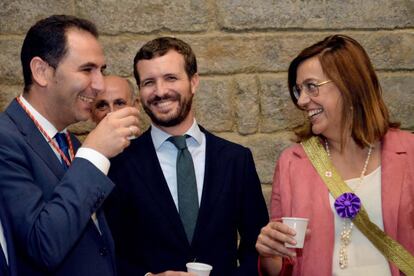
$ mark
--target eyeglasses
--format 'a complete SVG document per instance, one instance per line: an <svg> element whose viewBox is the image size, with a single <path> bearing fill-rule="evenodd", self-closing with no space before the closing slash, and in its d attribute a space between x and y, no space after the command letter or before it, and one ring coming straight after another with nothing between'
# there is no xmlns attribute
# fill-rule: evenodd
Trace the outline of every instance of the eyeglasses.
<svg viewBox="0 0 414 276"><path fill-rule="evenodd" d="M303 90L306 94L312 97L314 97L318 96L319 92L319 87L325 84L332 82L332 80L327 80L319 83L310 82L306 82L302 84L298 85L294 85L292 89L294 97L298 101Z"/></svg>

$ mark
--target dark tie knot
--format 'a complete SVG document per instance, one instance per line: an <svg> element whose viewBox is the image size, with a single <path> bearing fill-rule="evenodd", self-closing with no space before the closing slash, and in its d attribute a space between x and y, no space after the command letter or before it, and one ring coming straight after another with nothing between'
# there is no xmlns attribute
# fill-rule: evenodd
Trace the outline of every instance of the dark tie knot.
<svg viewBox="0 0 414 276"><path fill-rule="evenodd" d="M177 149L182 150L186 148L187 148L186 139L188 136L189 135L184 135L182 136L172 136L168 138L169 141L173 143L176 147Z"/></svg>

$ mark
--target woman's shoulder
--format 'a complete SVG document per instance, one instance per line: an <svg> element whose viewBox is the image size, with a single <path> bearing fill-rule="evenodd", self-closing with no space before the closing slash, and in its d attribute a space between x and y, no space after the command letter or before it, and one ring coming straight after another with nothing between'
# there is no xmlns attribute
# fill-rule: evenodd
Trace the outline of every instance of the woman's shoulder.
<svg viewBox="0 0 414 276"><path fill-rule="evenodd" d="M285 161L297 159L299 158L300 159L306 156L305 152L303 149L302 145L299 143L295 143L290 146L282 151L279 158L279 162L281 161Z"/></svg>
<svg viewBox="0 0 414 276"><path fill-rule="evenodd" d="M397 129L391 129L389 130L388 130L383 140L384 147L389 148L400 147L402 151L403 150L407 151L412 152L414 151L414 134L408 131Z"/></svg>

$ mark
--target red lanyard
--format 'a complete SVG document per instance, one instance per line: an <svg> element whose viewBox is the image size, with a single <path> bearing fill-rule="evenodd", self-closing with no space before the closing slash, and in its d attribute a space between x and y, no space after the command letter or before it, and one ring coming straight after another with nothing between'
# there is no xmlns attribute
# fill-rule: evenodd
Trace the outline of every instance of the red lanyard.
<svg viewBox="0 0 414 276"><path fill-rule="evenodd" d="M31 119L39 130L46 138L48 142L50 142L52 147L58 152L62 159L63 160L64 160L68 167L70 166L71 162L62 151L54 140L50 137L39 123L34 117L21 100L18 95L16 98L17 101ZM69 132L66 132L66 137L69 147L69 154L72 159L74 155L74 151L72 143L70 137Z"/></svg>

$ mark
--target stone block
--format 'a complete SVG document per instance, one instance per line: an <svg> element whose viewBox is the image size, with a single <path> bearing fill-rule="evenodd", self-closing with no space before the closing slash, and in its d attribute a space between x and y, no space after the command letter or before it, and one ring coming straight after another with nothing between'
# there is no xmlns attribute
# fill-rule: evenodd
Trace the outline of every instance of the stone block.
<svg viewBox="0 0 414 276"><path fill-rule="evenodd" d="M106 60L108 66L106 71L109 73L126 77L133 77L133 60L135 56L138 51L143 45L147 40L138 39L126 36L114 37L107 36L103 36L99 39L102 43L104 49ZM135 79L133 79L133 83L136 84Z"/></svg>
<svg viewBox="0 0 414 276"><path fill-rule="evenodd" d="M384 100L386 104L389 109L391 116L393 120L401 122L401 127L409 130L414 131L414 79L412 74L408 73L385 73L379 75L380 80L383 90L383 94Z"/></svg>
<svg viewBox="0 0 414 276"><path fill-rule="evenodd" d="M282 151L293 143L292 140L294 137L293 133L289 132L282 132L275 134L262 134L249 136L246 142L246 146L252 150L255 161L257 171L261 181L261 183L272 183L274 171L277 159Z"/></svg>
<svg viewBox="0 0 414 276"><path fill-rule="evenodd" d="M285 129L289 129L291 130L304 123L305 118L303 114L293 103L290 97L287 85L287 78L286 74L273 74L263 75L265 74L259 76L261 115L261 124L260 128L261 132L267 133Z"/></svg>
<svg viewBox="0 0 414 276"><path fill-rule="evenodd" d="M414 32L410 31L395 32L381 31L379 32L369 32L349 34L363 46L371 60L376 70L390 70L394 71L399 70L414 70Z"/></svg>
<svg viewBox="0 0 414 276"><path fill-rule="evenodd" d="M255 1L253 6L252 1L246 0L231 1L221 0L217 0L216 4L218 15L218 21L219 27L228 30L233 30L238 31L242 30L295 29L344 29L348 28L352 29L381 28L389 29L409 27L414 26L414 4L412 1L399 0L394 1L382 0L376 0L360 1L356 0L346 1L324 1L320 0L300 1L293 0L287 1L277 1L271 0Z"/></svg>
<svg viewBox="0 0 414 276"><path fill-rule="evenodd" d="M277 159L282 151L293 143L294 134L291 132L281 132L273 134L258 134L243 136L233 133L225 132L227 133L218 133L217 135L223 138L245 146L251 149L254 159L256 167L261 183L266 184L272 183L273 175Z"/></svg>
<svg viewBox="0 0 414 276"><path fill-rule="evenodd" d="M0 33L17 34L25 34L33 24L39 20L54 14L74 14L74 11L72 1L58 0L53 1L43 0L34 0L30 1L20 0L4 0L0 2Z"/></svg>
<svg viewBox="0 0 414 276"><path fill-rule="evenodd" d="M238 132L243 135L250 134L257 132L258 128L259 120L260 116L259 97L259 93L257 85L257 79L255 75L242 75L236 77L235 102L235 110Z"/></svg>
<svg viewBox="0 0 414 276"><path fill-rule="evenodd" d="M312 33L312 35L305 33L273 33L265 35L257 34L225 35L214 38L203 36L195 36L189 37L187 41L193 48L197 56L199 65L199 71L204 74L260 73L287 71L290 62L305 48L323 39L330 34L322 33ZM349 35L357 40L365 48L373 63L376 69L381 70L412 70L414 66L414 33L409 31L394 32L384 31L370 32L342 33Z"/></svg>
<svg viewBox="0 0 414 276"><path fill-rule="evenodd" d="M199 72L207 74L255 73L266 72L286 71L290 61L305 47L325 36L321 34L317 34L311 37L307 36L292 34L274 34L253 34L208 36L193 36L189 38L187 42L192 46L197 56L199 67Z"/></svg>
<svg viewBox="0 0 414 276"><path fill-rule="evenodd" d="M5 84L23 84L23 75L21 67L20 57L20 53L23 40L23 38L21 39L2 37L0 37L0 83Z"/></svg>
<svg viewBox="0 0 414 276"><path fill-rule="evenodd" d="M209 16L208 5L202 0L188 0L178 1L156 0L149 1L141 0L123 0L119 1L109 0L100 1L96 0L83 0L81 1L76 1L76 5L77 9L81 15L92 20L98 25L101 32L107 34L136 33L147 34L159 31L188 32L198 32L206 30L209 22Z"/></svg>
<svg viewBox="0 0 414 276"><path fill-rule="evenodd" d="M14 98L22 93L23 87L24 86L18 85L8 85L0 84L0 112L3 112L9 104L13 99Z"/></svg>
<svg viewBox="0 0 414 276"><path fill-rule="evenodd" d="M234 124L233 100L232 93L233 87L230 79L224 78L209 78L201 77L200 85L195 95L193 104L194 104L197 121L199 123L209 130L215 132L231 131Z"/></svg>

